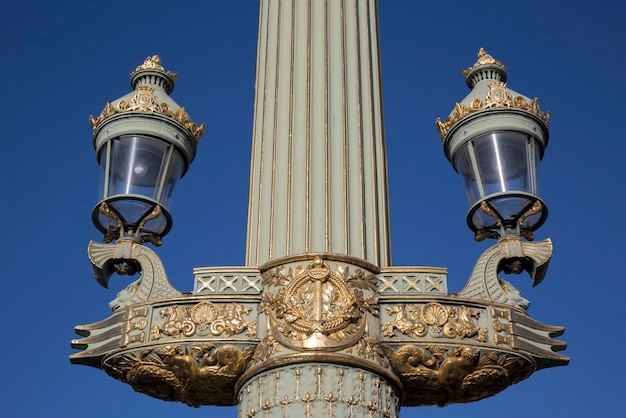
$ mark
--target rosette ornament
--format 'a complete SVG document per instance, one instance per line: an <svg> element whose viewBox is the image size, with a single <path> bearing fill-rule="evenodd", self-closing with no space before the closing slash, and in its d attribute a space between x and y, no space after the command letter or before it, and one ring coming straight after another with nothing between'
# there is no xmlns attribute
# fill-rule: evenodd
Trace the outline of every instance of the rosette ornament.
<svg viewBox="0 0 626 418"><path fill-rule="evenodd" d="M466 83L471 90L470 94L460 102L443 122L438 117L436 126L441 136L446 156L457 172L461 175L470 204L466 222L478 240L516 235L533 241L533 232L547 220L547 207L539 196L538 167L548 142L548 127L550 115L540 109L537 99L531 99L508 88L506 83L507 73L505 66L481 48L478 54L478 60L473 66L463 71Z"/></svg>
<svg viewBox="0 0 626 418"><path fill-rule="evenodd" d="M176 183L187 171L194 158L199 140L205 131L205 125L193 123L185 110L168 96L173 90L177 74L164 70L158 55L150 57L131 74L131 86L134 90L126 95L106 105L98 117L90 116L89 120L93 131L94 146L100 167L100 201L93 210L92 217L95 226L104 233L104 241L109 242L123 238L160 245L162 238L171 229L172 219L168 210Z"/></svg>

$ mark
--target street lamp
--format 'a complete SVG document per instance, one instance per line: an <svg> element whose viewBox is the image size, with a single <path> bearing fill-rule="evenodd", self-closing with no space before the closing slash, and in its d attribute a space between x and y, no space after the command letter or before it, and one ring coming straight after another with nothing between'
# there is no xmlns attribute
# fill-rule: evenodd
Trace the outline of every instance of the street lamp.
<svg viewBox="0 0 626 418"><path fill-rule="evenodd" d="M100 201L93 210L92 217L95 226L105 234L104 242L123 238L160 245L162 239L171 229L172 219L168 210L176 183L187 171L195 155L198 141L205 131L205 124L199 126L191 121L185 110L168 96L173 90L177 74L165 71L156 55L146 59L131 75L131 84L133 91L111 103L107 103L98 118L90 117L90 123L94 133L94 145L100 168Z"/></svg>
<svg viewBox="0 0 626 418"><path fill-rule="evenodd" d="M543 279L552 251L551 241L529 242L548 214L537 193L537 166L548 140L548 115L541 112L536 102L507 89L505 67L482 50L477 63L464 73L472 92L444 122L437 120L446 155L464 180L470 200L468 223L478 239L500 238L480 256L463 290L449 293L446 268L391 265L385 142L384 138L376 0L286 2L268 0L261 3L246 261L244 266L195 268L192 292L180 292L170 285L161 259L142 242L158 243L172 225L167 208L174 184L188 169L204 126L198 127L166 96L173 86L173 75L164 72L157 57L149 58L130 78L135 92L107 106L100 117L91 119L102 175L102 201L94 211L94 222L110 243L90 243L88 253L97 281L106 287L113 270L121 274L140 272L140 277L117 294L109 305L113 313L104 320L75 327L80 337L70 344L81 351L70 356L72 363L96 367L140 392L162 400L183 402L189 405L238 405L239 417L397 418L401 407L473 402L493 395L543 369L568 364L568 357L558 354L567 344L556 339L565 329L533 320L528 314L529 302L498 273L528 271L535 285Z"/></svg>
<svg viewBox="0 0 626 418"><path fill-rule="evenodd" d="M505 67L481 48L478 54L478 61L471 67L463 71L466 83L473 90L461 103L457 103L448 118L443 123L438 117L436 124L441 136L446 156L463 180L470 204L467 220L468 225L475 233L476 240L514 236L520 236L533 241L533 232L545 222L548 213L546 205L538 196L538 166L548 142L548 125L551 114L541 111L536 98L532 100L508 88L506 84L507 74Z"/></svg>

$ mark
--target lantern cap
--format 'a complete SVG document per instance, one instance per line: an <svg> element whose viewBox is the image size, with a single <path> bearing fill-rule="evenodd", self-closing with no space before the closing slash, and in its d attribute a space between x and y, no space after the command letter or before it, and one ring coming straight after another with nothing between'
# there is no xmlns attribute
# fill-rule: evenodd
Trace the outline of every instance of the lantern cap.
<svg viewBox="0 0 626 418"><path fill-rule="evenodd" d="M135 113L145 113L163 116L181 126L196 143L205 132L206 128L204 123L198 126L190 117L184 109L168 96L173 90L178 75L169 71L165 71L158 54L146 58L143 64L137 67L130 75L133 91L112 102L107 102L99 116L90 116L89 120L95 139L104 125L113 118L119 115L129 115Z"/></svg>
<svg viewBox="0 0 626 418"><path fill-rule="evenodd" d="M482 48L478 51L478 59L473 66L462 71L466 82L471 91L461 102L457 102L448 117L443 121L439 118L434 122L444 144L453 131L465 120L483 113L498 111L511 111L521 116L525 114L538 122L545 133L547 143L547 132L550 119L550 113L541 110L537 98L531 99L507 87L507 73L506 68L500 61L495 59Z"/></svg>
<svg viewBox="0 0 626 418"><path fill-rule="evenodd" d="M167 94L169 94L173 91L175 82L179 75L170 71L166 72L164 68L161 64L161 60L159 55L154 55L146 58L143 64L136 67L135 71L131 72L131 86L134 90L139 81L144 77L150 76L154 72L158 80L158 81L163 87Z"/></svg>
<svg viewBox="0 0 626 418"><path fill-rule="evenodd" d="M495 59L481 47L478 53L478 58L474 65L462 71L466 83L470 89L473 89L476 84L482 80L487 79L492 79L497 81L506 82L507 76L506 68L500 61Z"/></svg>

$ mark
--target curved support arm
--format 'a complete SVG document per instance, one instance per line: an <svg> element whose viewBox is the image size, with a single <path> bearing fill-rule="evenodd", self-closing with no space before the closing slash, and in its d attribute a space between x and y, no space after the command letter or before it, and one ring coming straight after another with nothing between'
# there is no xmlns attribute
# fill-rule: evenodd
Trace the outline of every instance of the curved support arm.
<svg viewBox="0 0 626 418"><path fill-rule="evenodd" d="M163 265L156 253L147 247L130 240L124 240L111 244L103 244L90 241L88 248L88 253L97 283L108 289L109 280L114 271L123 274L133 274L137 271L141 273L141 278L119 293L115 300L111 302L111 308L115 310L125 306L150 300L183 296L182 293L177 290L170 284Z"/></svg>
<svg viewBox="0 0 626 418"><path fill-rule="evenodd" d="M531 278L533 286L539 284L545 276L553 248L551 240L547 239L539 242L526 242L519 238L505 238L486 250L479 258L466 285L457 295L465 298L488 300L526 309L530 305L528 301L522 298L520 292L509 283L497 276L500 271L519 273L523 270L527 271Z"/></svg>

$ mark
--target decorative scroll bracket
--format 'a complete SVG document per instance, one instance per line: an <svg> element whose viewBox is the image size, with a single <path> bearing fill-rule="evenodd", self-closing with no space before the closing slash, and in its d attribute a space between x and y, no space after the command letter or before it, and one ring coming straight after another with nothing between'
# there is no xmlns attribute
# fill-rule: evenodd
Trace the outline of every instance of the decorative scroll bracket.
<svg viewBox="0 0 626 418"><path fill-rule="evenodd" d="M176 290L169 282L163 265L159 257L149 248L131 240L122 240L112 244L102 244L91 241L88 248L88 253L97 282L107 289L110 277L115 272L122 274L133 274L140 271L141 277L120 292L110 305L113 310L154 299L181 297L182 293Z"/></svg>
<svg viewBox="0 0 626 418"><path fill-rule="evenodd" d="M499 271L519 273L524 270L528 272L531 278L534 287L544 279L553 248L551 240L547 239L539 242L527 242L519 238L506 237L488 249L480 256L466 285L456 296L465 298L485 300L501 303L526 310L529 303L522 298L520 293L515 287L498 276Z"/></svg>

